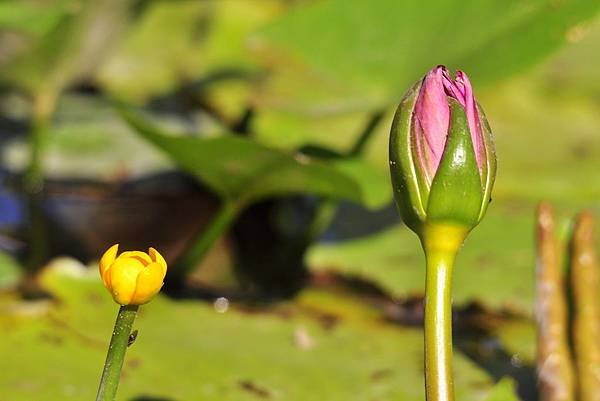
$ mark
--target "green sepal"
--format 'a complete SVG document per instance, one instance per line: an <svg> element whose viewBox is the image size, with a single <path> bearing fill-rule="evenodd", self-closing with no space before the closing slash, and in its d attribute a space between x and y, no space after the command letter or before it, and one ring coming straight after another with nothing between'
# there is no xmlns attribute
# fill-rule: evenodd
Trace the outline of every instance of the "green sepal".
<svg viewBox="0 0 600 401"><path fill-rule="evenodd" d="M427 188L423 187L424 180L418 176L424 174L419 169L418 164L414 159L413 144L411 136L411 127L414 108L421 88L422 81L418 81L407 93L397 108L391 127L389 147L390 167L391 178L395 200L404 223L415 232L419 232L426 218Z"/></svg>
<svg viewBox="0 0 600 401"><path fill-rule="evenodd" d="M431 185L427 210L427 224L455 224L469 230L479 223L482 205L482 183L476 159L475 152L465 112L458 102L449 98L450 114L450 124L447 140L441 161Z"/></svg>
<svg viewBox="0 0 600 401"><path fill-rule="evenodd" d="M482 199L482 203L478 220L481 221L491 200L491 194L495 180L497 166L497 162L494 144L490 126L482 108L477 103L477 108L479 116L479 123L481 128L485 152L485 165L482 177L483 194Z"/></svg>

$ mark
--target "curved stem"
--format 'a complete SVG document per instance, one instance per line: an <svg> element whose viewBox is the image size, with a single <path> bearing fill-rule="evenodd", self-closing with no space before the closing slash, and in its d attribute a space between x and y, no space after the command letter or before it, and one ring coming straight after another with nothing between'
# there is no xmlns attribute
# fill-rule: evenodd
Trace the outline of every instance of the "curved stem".
<svg viewBox="0 0 600 401"><path fill-rule="evenodd" d="M139 306L135 305L126 305L120 307L115 324L105 363L102 376L97 394L96 401L113 401L115 398L120 378L121 372L126 350L129 343L129 338L131 331Z"/></svg>
<svg viewBox="0 0 600 401"><path fill-rule="evenodd" d="M452 275L455 253L442 251L431 251L426 253L427 262L426 275L425 314L425 371L426 397L427 401L450 401L454 400L453 387L452 362L452 312L451 293Z"/></svg>
<svg viewBox="0 0 600 401"><path fill-rule="evenodd" d="M226 200L204 230L193 240L192 244L185 254L180 259L174 272L174 281L182 280L204 257L214 244L229 227L238 215L239 208L235 202Z"/></svg>

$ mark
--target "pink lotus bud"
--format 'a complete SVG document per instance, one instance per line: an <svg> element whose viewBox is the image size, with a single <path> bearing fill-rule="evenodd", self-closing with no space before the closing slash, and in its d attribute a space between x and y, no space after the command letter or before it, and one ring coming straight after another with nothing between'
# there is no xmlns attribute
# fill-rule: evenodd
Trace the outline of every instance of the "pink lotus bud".
<svg viewBox="0 0 600 401"><path fill-rule="evenodd" d="M413 230L419 232L426 223L444 222L471 228L478 224L487 209L495 176L496 164L491 131L483 112L475 100L469 78L459 70L453 80L445 66L439 66L433 69L408 92L398 107L390 134L390 168L395 197L404 220Z"/></svg>

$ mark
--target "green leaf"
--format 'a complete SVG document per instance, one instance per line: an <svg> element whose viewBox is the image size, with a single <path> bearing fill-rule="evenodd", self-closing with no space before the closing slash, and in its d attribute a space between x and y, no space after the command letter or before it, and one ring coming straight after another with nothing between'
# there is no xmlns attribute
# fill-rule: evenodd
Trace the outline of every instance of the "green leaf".
<svg viewBox="0 0 600 401"><path fill-rule="evenodd" d="M246 102L249 90L250 71L257 69L256 61L247 56L247 34L274 16L282 6L279 0L234 1L210 1L180 0L167 2L159 1L149 2L140 17L131 27L124 40L117 50L98 71L97 78L102 85L112 96L132 102L141 103L152 96L168 93L192 82L200 82L204 94L209 91L212 104L219 103L219 110ZM233 88L227 84L233 83L237 84Z"/></svg>
<svg viewBox="0 0 600 401"><path fill-rule="evenodd" d="M565 1L558 4L551 0L542 1L538 0L530 1L526 4L521 4L514 8L523 7L523 13L516 19L511 20L510 26L488 38L484 44L457 58L451 65L460 66L464 65L468 72L478 81L489 81L510 76L544 59L562 45L567 43L572 30L581 29L581 24L592 21L600 9L600 3L592 1L572 0ZM496 1L500 5L509 6L506 2ZM502 60L502 68L498 68L498 60ZM490 21L481 21L485 24Z"/></svg>
<svg viewBox="0 0 600 401"><path fill-rule="evenodd" d="M0 26L3 31L7 30L38 37L45 34L55 26L63 15L67 12L67 5L74 6L67 1L57 1L50 4L43 4L20 0L12 0L14 1L0 3Z"/></svg>
<svg viewBox="0 0 600 401"><path fill-rule="evenodd" d="M358 158L342 158L333 160L330 162L338 170L353 178L360 188L363 195L362 202L364 206L370 209L377 209L382 207L389 203L392 197L391 188L389 178L386 173L372 166L363 160Z"/></svg>
<svg viewBox="0 0 600 401"><path fill-rule="evenodd" d="M203 53L201 45L205 42L207 25L213 20L214 8L213 2L179 1L175 2L150 2L134 25L130 29L123 42L116 51L98 71L98 79L110 93L122 99L145 99L149 94L165 93L176 88L182 80L199 75L202 67Z"/></svg>
<svg viewBox="0 0 600 401"><path fill-rule="evenodd" d="M362 172L348 165L338 169L335 164L316 161L301 154L290 154L275 150L245 138L227 135L214 137L180 136L166 135L147 121L129 111L122 110L123 117L139 134L169 155L180 167L192 174L224 198L245 203L269 196L300 193L313 194L339 199L346 199L370 205L379 205L382 198L379 194L367 195L368 187L362 188L354 177L359 177Z"/></svg>
<svg viewBox="0 0 600 401"><path fill-rule="evenodd" d="M0 70L0 82L26 91L31 94L42 92L58 93L66 86L95 68L115 40L126 20L131 1L110 0L92 1L87 0L77 7L73 7L74 11L61 14L57 23L44 35L34 42L30 48L21 52L16 56Z"/></svg>
<svg viewBox="0 0 600 401"><path fill-rule="evenodd" d="M443 64L466 71L476 83L492 81L522 70L538 62L566 41L566 33L575 25L592 18L600 8L600 2L572 0L558 2L551 0L504 0L482 1L441 0L426 2L417 1L377 0L368 1L324 0L295 8L258 34L264 41L261 55L270 61L276 55L279 62L275 71L289 82L295 77L302 85L295 84L299 91L289 91L289 86L273 83L272 90L277 94L288 88L288 109L304 107L314 110L337 103L337 109L369 105L381 105L395 102L408 86L436 64ZM300 81L297 74L299 61L310 71Z"/></svg>

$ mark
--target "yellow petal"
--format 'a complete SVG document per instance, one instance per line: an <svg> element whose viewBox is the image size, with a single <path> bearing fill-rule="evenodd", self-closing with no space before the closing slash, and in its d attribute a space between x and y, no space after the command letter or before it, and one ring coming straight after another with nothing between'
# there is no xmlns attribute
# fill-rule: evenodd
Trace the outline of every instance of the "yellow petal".
<svg viewBox="0 0 600 401"><path fill-rule="evenodd" d="M153 262L149 255L144 252L138 251L127 251L120 254L118 258L133 258L138 260L145 266L146 266Z"/></svg>
<svg viewBox="0 0 600 401"><path fill-rule="evenodd" d="M130 304L140 305L148 302L159 292L162 287L165 275L163 266L158 263L152 263L144 268L137 277L137 281L136 290L131 299Z"/></svg>
<svg viewBox="0 0 600 401"><path fill-rule="evenodd" d="M144 270L144 266L141 261L136 258L123 258L119 256L112 265L109 271L111 285L110 290L116 302L122 305L126 305L130 304L133 295L136 289L137 278L141 271Z"/></svg>
<svg viewBox="0 0 600 401"><path fill-rule="evenodd" d="M158 263L162 266L163 270L163 277L166 273L167 269L167 264L165 260L161 254L155 249L151 247L150 246L148 254L151 258L153 262L157 262Z"/></svg>
<svg viewBox="0 0 600 401"><path fill-rule="evenodd" d="M110 288L110 276L105 273L108 271L115 259L118 251L119 244L115 244L108 249L103 255L100 260L99 265L99 269L101 277L106 288Z"/></svg>

